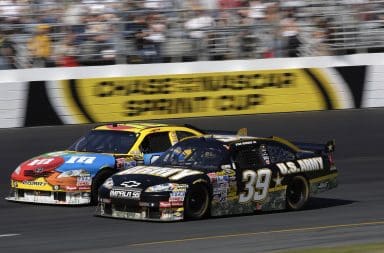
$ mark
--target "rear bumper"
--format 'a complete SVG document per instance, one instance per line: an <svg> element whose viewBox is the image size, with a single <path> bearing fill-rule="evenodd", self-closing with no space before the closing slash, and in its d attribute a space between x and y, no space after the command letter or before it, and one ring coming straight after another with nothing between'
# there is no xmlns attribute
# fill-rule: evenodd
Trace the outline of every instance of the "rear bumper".
<svg viewBox="0 0 384 253"><path fill-rule="evenodd" d="M65 205L85 205L90 204L91 200L91 193L83 191L81 192L78 191L76 192L48 191L32 190L21 189L15 188L11 188L10 195L4 199L10 201L32 203L46 204Z"/></svg>
<svg viewBox="0 0 384 253"><path fill-rule="evenodd" d="M328 175L312 179L309 181L310 185L310 189L311 195L317 194L337 187L338 185L337 177L338 175L337 171L334 171L334 172Z"/></svg>

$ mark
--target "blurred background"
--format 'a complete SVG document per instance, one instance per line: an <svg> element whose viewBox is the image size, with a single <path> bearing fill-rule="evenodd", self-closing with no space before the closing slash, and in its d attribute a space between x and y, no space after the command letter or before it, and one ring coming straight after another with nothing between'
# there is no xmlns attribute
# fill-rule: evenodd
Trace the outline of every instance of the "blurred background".
<svg viewBox="0 0 384 253"><path fill-rule="evenodd" d="M96 65L180 62L210 60L253 59L280 57L296 57L352 54L384 51L384 1L380 0L220 0L0 0L0 69L5 69L66 66L89 66Z"/></svg>

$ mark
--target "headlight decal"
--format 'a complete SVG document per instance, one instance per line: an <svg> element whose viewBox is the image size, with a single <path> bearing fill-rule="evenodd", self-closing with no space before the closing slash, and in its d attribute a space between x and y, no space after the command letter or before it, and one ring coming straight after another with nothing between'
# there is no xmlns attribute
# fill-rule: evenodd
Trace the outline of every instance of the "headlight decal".
<svg viewBox="0 0 384 253"><path fill-rule="evenodd" d="M110 190L110 188L111 190L114 184L112 177L110 177L103 183L103 187L104 187Z"/></svg>

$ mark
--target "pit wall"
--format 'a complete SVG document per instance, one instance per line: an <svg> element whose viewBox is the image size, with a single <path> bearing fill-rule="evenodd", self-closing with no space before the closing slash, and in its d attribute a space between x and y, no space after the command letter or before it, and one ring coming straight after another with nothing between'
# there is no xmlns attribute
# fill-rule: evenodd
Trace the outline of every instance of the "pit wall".
<svg viewBox="0 0 384 253"><path fill-rule="evenodd" d="M359 54L347 56L248 60L137 65L119 65L88 67L31 69L19 70L0 70L0 128L39 126L41 125L76 124L100 122L113 122L176 118L286 112L328 110L353 108L384 107L384 54Z"/></svg>

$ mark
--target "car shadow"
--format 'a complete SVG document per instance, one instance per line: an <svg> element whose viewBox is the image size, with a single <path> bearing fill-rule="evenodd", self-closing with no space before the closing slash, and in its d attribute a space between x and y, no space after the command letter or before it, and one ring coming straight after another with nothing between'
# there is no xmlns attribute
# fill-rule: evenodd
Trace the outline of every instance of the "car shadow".
<svg viewBox="0 0 384 253"><path fill-rule="evenodd" d="M315 210L334 207L353 204L354 203L358 201L351 200L337 199L331 198L311 197L308 202L306 206L302 209L297 211L284 210L268 211L256 211L252 213L243 214L229 215L220 216L214 217L206 217L209 219L217 219L228 218L245 216L262 215L271 215L280 213L295 212L303 212L311 210Z"/></svg>
<svg viewBox="0 0 384 253"><path fill-rule="evenodd" d="M311 197L303 210L312 210L317 209L328 208L338 206L348 205L354 203L358 201L350 200L339 199L327 198L315 197Z"/></svg>

